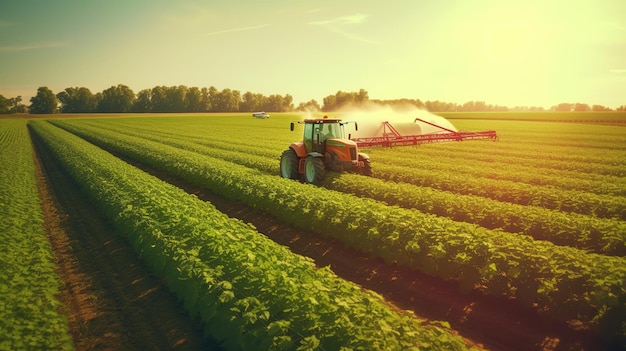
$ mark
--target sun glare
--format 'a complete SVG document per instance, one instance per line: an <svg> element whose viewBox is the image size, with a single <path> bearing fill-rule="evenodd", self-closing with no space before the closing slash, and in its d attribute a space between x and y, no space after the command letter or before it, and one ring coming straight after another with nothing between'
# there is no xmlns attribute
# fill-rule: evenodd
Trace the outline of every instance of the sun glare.
<svg viewBox="0 0 626 351"><path fill-rule="evenodd" d="M537 46L539 39L530 25L526 23L503 23L494 25L488 27L486 35L486 50L488 58L492 63L499 64L521 64L527 62L529 58L532 58L537 50Z"/></svg>

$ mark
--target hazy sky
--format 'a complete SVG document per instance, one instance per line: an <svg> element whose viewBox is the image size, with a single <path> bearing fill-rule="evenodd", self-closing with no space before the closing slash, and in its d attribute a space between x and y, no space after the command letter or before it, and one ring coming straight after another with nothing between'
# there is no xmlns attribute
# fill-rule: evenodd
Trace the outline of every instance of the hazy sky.
<svg viewBox="0 0 626 351"><path fill-rule="evenodd" d="M68 87L88 87L94 94L117 84L125 84L136 92L159 85L179 85L224 88L267 95L292 94L295 104L314 99L321 104L323 98L339 91L368 90L370 99L389 99L404 98L462 103L473 100L512 107L517 105L550 107L562 102L579 102L604 105L613 108L626 104L626 0L377 0L175 0L0 0L0 94L6 97L22 96L27 105L39 86L46 86L56 93Z"/></svg>

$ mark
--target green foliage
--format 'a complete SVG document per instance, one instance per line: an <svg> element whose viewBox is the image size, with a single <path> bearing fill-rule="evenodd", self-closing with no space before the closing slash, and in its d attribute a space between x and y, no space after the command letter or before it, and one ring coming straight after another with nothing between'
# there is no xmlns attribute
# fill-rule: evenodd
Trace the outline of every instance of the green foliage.
<svg viewBox="0 0 626 351"><path fill-rule="evenodd" d="M33 114L51 114L57 112L57 106L58 102L57 98L54 94L49 88L45 87L39 87L36 95L30 99L31 104L29 108L29 112Z"/></svg>
<svg viewBox="0 0 626 351"><path fill-rule="evenodd" d="M60 282L55 271L55 260L43 226L43 216L39 200L33 152L25 120L1 119L0 125L0 174L0 258L0 350L73 350L66 318L60 312L60 303L56 297Z"/></svg>
<svg viewBox="0 0 626 351"><path fill-rule="evenodd" d="M220 340L227 350L267 350L342 349L393 350L428 349L464 350L470 347L445 327L425 324L408 313L398 313L388 307L380 297L338 277L328 268L317 269L310 259L291 253L286 247L276 244L241 221L228 218L214 207L179 189L147 174L89 143L46 122L39 121L31 123L34 133L85 193L116 226L119 233L127 236L134 248L180 298L187 310L203 319L205 332ZM118 139L112 134L103 132L101 141L123 149L126 143L131 151L136 146L131 139ZM180 161L181 171L193 174L194 165ZM214 173L226 183L240 179L225 177L225 173ZM234 197L244 188L223 188ZM237 169L232 173L246 176L248 172ZM244 187L246 192L254 194L257 190ZM195 180L206 180L205 173ZM142 145L142 152L152 153Z"/></svg>
<svg viewBox="0 0 626 351"><path fill-rule="evenodd" d="M486 293L496 296L508 296L527 306L533 306L557 318L565 320L578 320L591 327L599 327L607 316L620 307L619 302L626 294L626 266L623 258L588 253L578 249L533 239L528 236L511 234L420 212L412 209L395 207L366 198L360 198L284 179L219 158L201 154L198 146L184 146L182 142L161 134L161 142L147 140L152 136L130 136L132 131L119 132L120 128L113 126L107 130L84 121L54 121L59 125L101 146L211 190L224 197L246 203L254 208L269 213L287 223L339 239L347 245L372 255L446 279L457 280L461 288L468 291L481 286Z"/></svg>

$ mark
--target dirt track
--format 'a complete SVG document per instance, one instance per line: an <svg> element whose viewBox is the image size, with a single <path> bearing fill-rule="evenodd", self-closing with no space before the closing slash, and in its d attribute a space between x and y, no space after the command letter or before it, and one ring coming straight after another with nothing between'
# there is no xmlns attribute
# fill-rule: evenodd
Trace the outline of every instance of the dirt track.
<svg viewBox="0 0 626 351"><path fill-rule="evenodd" d="M123 239L114 235L112 230L91 205L86 202L44 153L39 152L42 166L39 176L47 227L57 258L64 284L61 298L67 307L67 314L77 350L153 350L162 349L185 350L214 350L219 349L213 342L204 340L199 323L190 319L176 299L159 280L150 274ZM487 298L478 293L464 295L460 293L454 284L386 264L345 248L339 243L286 225L240 204L227 201L161 173L142 167L143 169L208 201L227 214L253 224L259 231L277 242L290 247L293 252L312 257L319 266L330 266L338 275L379 293L399 309L412 310L420 317L447 321L464 337L491 350L604 350L586 331L573 331L564 324L544 318L532 310L519 307L509 301Z"/></svg>

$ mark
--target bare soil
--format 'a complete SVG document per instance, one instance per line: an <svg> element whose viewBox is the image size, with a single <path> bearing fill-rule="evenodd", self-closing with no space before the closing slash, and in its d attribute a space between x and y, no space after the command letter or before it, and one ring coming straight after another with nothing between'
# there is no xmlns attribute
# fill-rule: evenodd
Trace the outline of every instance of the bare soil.
<svg viewBox="0 0 626 351"><path fill-rule="evenodd" d="M201 326L187 315L173 295L168 292L166 287L144 267L123 238L114 235L112 229L93 207L76 192L72 185L42 150L38 150L42 165L39 176L46 223L64 283L61 299L65 303L72 333L77 350L154 350L161 349L184 350L212 350L219 349L215 343L202 337ZM402 310L411 310L421 318L446 321L468 341L491 350L521 351L608 350L605 346L587 330L575 330L566 324L541 315L532 309L520 307L513 301L484 296L478 292L462 295L454 282L447 282L383 262L344 247L340 242L292 227L239 203L226 201L209 192L141 165L136 165L146 171L214 204L220 211L254 225L259 232L290 248L293 252L313 258L318 266L329 266L339 276L380 294L391 304Z"/></svg>

